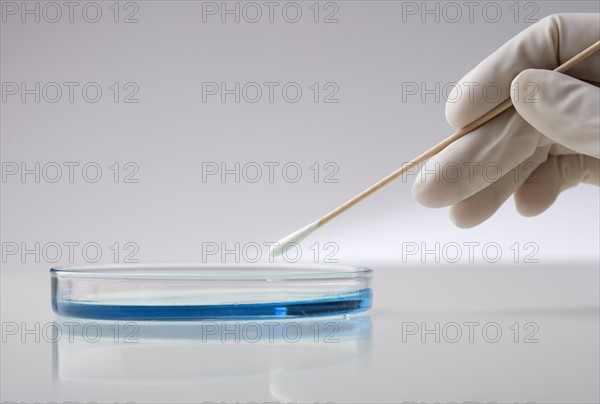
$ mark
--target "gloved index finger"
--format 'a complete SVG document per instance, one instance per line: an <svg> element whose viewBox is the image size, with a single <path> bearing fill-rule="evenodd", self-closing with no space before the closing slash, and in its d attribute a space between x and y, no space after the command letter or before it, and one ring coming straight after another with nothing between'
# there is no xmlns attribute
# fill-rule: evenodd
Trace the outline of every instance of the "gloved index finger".
<svg viewBox="0 0 600 404"><path fill-rule="evenodd" d="M448 96L446 107L446 117L449 123L457 128L462 128L486 113L510 97L510 89L514 78L522 71L531 68L552 70L600 39L600 14L561 14L547 17L518 34L485 59L460 80ZM596 53L569 70L567 74L582 80L600 82L600 54ZM520 97L535 97L536 84L519 83L522 90Z"/></svg>

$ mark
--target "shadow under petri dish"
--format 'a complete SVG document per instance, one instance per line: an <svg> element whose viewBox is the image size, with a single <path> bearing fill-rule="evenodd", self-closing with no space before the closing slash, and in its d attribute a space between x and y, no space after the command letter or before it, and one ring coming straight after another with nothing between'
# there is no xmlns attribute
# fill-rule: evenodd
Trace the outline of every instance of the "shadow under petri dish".
<svg viewBox="0 0 600 404"><path fill-rule="evenodd" d="M355 315L313 318L265 320L224 320L193 322L130 322L92 320L76 322L71 319L56 320L52 327L52 342L53 377L59 380L82 382L126 384L153 384L192 383L196 386L216 380L242 378L270 374L272 378L294 377L300 373L329 368L353 366L369 356L372 344L372 324L368 312Z"/></svg>

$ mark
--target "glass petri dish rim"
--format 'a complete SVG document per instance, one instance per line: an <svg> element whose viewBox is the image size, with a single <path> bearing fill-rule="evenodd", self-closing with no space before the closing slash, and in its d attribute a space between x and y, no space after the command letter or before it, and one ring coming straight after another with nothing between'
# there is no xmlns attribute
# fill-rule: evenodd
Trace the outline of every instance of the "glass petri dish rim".
<svg viewBox="0 0 600 404"><path fill-rule="evenodd" d="M211 263L133 263L131 264L98 264L54 267L50 269L51 275L63 278L113 279L178 280L213 280L232 281L241 280L248 281L255 280L259 281L280 280L309 280L313 279L358 278L368 279L372 277L373 272L372 268L335 264L289 263L282 264L268 263L248 263L241 264Z"/></svg>

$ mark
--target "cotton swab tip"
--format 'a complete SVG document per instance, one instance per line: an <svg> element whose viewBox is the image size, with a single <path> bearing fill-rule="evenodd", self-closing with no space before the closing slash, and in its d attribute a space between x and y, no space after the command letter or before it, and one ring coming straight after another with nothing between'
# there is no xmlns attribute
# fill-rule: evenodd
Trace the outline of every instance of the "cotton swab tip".
<svg viewBox="0 0 600 404"><path fill-rule="evenodd" d="M289 244L298 243L303 240L315 231L319 227L318 222L314 222L294 232L283 238L271 246L269 252L272 257L280 256Z"/></svg>

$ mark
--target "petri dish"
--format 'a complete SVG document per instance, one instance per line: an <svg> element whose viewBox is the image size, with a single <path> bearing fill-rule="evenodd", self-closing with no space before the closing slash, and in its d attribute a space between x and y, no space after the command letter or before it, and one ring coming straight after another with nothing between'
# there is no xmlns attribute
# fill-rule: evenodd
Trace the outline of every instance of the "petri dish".
<svg viewBox="0 0 600 404"><path fill-rule="evenodd" d="M190 321L197 320L226 319L294 318L305 317L344 315L368 310L372 304L372 294L371 283L373 271L367 268L336 265L266 264L130 264L126 265L95 265L51 268L51 298L53 311L62 316L104 320Z"/></svg>

